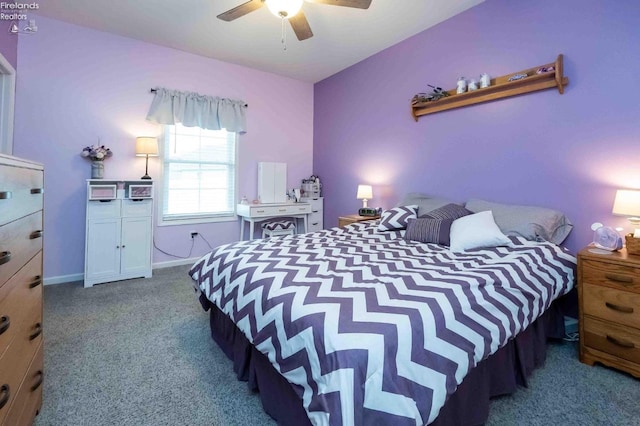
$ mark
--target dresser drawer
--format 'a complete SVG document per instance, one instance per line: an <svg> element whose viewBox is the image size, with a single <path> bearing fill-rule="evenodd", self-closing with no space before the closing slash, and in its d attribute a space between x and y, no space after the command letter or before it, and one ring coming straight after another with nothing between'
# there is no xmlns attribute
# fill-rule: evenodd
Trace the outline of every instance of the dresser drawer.
<svg viewBox="0 0 640 426"><path fill-rule="evenodd" d="M42 209L43 203L43 171L26 168L4 165L0 165L0 225L2 225Z"/></svg>
<svg viewBox="0 0 640 426"><path fill-rule="evenodd" d="M582 282L598 285L605 285L611 287L627 290L636 291L640 291L640 268L626 266L605 262L598 262L590 260L582 260Z"/></svg>
<svg viewBox="0 0 640 426"><path fill-rule="evenodd" d="M42 403L42 390L44 378L43 371L43 346L41 342L38 348L19 389L16 389L16 393L12 403L8 410L4 425L31 425Z"/></svg>
<svg viewBox="0 0 640 426"><path fill-rule="evenodd" d="M37 253L42 249L42 211L27 216L0 227L0 287L12 276L28 261Z"/></svg>
<svg viewBox="0 0 640 426"><path fill-rule="evenodd" d="M312 213L308 215L307 223L309 229L305 231L310 232L315 231L323 229L323 220L322 213Z"/></svg>
<svg viewBox="0 0 640 426"><path fill-rule="evenodd" d="M88 219L116 218L119 218L121 215L121 200L92 200L88 201L87 212Z"/></svg>
<svg viewBox="0 0 640 426"><path fill-rule="evenodd" d="M267 206L251 206L251 217L261 217L280 216L288 214L294 215L298 214L311 213L311 206L308 204L293 204L289 205Z"/></svg>
<svg viewBox="0 0 640 426"><path fill-rule="evenodd" d="M133 217L152 216L152 199L144 199L137 201L128 199L122 201L122 217Z"/></svg>
<svg viewBox="0 0 640 426"><path fill-rule="evenodd" d="M33 357L42 341L42 306L32 306L26 309L28 319L23 323L15 337L3 355L0 359L0 387L4 386L9 388L10 398L6 405L0 411L0 425L9 411L13 411L11 407L13 404L25 374Z"/></svg>
<svg viewBox="0 0 640 426"><path fill-rule="evenodd" d="M24 328L29 326L30 321L41 322L42 300L42 254L39 253L21 269L4 285L0 289L0 360L5 353L10 344L19 333L26 334ZM34 306L39 313L36 318L27 318Z"/></svg>
<svg viewBox="0 0 640 426"><path fill-rule="evenodd" d="M610 321L626 325L640 329L640 294L623 291L613 288L584 283L581 287L583 303L583 310L584 314L589 315Z"/></svg>
<svg viewBox="0 0 640 426"><path fill-rule="evenodd" d="M305 203L309 203L311 206L311 212L313 213L322 212L323 210L323 199L321 198L305 198L303 197L300 201Z"/></svg>
<svg viewBox="0 0 640 426"><path fill-rule="evenodd" d="M608 322L601 321L590 317L583 317L584 336L582 336L585 346L593 348L635 363L640 363L640 330L633 328Z"/></svg>

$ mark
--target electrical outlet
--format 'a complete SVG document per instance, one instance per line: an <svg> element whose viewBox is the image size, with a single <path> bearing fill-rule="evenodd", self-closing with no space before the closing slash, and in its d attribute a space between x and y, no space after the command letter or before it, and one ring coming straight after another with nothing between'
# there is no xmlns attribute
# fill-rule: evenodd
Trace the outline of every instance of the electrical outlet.
<svg viewBox="0 0 640 426"><path fill-rule="evenodd" d="M193 240L198 234L198 232L196 231L192 231L191 230L190 235Z"/></svg>

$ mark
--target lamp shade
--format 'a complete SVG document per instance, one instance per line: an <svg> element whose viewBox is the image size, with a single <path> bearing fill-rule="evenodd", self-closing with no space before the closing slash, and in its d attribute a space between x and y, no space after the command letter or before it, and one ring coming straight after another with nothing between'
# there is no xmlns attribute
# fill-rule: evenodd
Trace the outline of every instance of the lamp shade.
<svg viewBox="0 0 640 426"><path fill-rule="evenodd" d="M158 143L157 138L153 137L136 137L136 156L158 156Z"/></svg>
<svg viewBox="0 0 640 426"><path fill-rule="evenodd" d="M368 185L358 185L357 194L357 199L366 199L368 200L373 198L372 191L372 186Z"/></svg>
<svg viewBox="0 0 640 426"><path fill-rule="evenodd" d="M617 190L614 202L612 213L616 215L631 216L640 217L640 190Z"/></svg>
<svg viewBox="0 0 640 426"><path fill-rule="evenodd" d="M297 14L301 8L304 0L266 0L266 4L271 13L278 17L288 18L287 19L291 18Z"/></svg>

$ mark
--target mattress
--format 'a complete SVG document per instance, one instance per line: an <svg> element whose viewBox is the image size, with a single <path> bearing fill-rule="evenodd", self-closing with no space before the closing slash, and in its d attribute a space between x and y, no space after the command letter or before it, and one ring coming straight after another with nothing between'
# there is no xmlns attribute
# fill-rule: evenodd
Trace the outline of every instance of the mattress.
<svg viewBox="0 0 640 426"><path fill-rule="evenodd" d="M474 367L506 344L539 317L555 299L569 291L574 283L575 258L561 247L550 243L531 242L512 236L510 246L475 250L457 254L442 246L405 241L402 231L379 232L374 221L298 236L241 242L219 247L195 263L190 273L204 296L230 318L248 340L292 386L299 397L311 423L318 425L339 424L428 424L435 420L444 404Z"/></svg>

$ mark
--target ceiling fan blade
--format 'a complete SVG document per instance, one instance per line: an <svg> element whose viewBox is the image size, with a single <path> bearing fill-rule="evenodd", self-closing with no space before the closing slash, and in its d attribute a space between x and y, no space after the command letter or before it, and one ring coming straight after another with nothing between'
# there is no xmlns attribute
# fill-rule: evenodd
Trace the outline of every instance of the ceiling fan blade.
<svg viewBox="0 0 640 426"><path fill-rule="evenodd" d="M265 3L261 0L250 0L219 15L216 18L229 22L241 17L262 7Z"/></svg>
<svg viewBox="0 0 640 426"><path fill-rule="evenodd" d="M368 9L370 5L372 0L306 0L311 3L324 4L362 9Z"/></svg>
<svg viewBox="0 0 640 426"><path fill-rule="evenodd" d="M312 37L313 33L307 20L301 9L298 13L291 18L288 19L298 39L298 40L302 41Z"/></svg>

